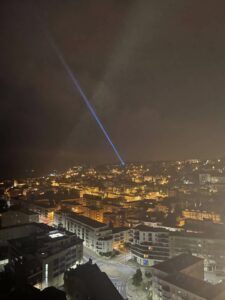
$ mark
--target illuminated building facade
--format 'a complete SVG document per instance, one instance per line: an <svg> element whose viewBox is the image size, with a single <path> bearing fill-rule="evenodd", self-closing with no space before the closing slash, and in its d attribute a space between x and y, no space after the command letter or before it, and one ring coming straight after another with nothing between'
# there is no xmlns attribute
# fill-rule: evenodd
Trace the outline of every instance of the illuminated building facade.
<svg viewBox="0 0 225 300"><path fill-rule="evenodd" d="M207 211L195 210L191 210L185 209L187 210L183 210L182 213L182 214L185 219L202 220L200 221L206 220L210 220L214 222L215 223L221 223L221 218L219 214L212 211Z"/></svg>
<svg viewBox="0 0 225 300"><path fill-rule="evenodd" d="M54 223L56 227L61 226L67 230L76 234L80 238L84 241L84 246L91 249L96 252L101 254L105 254L113 252L113 241L111 231L107 224L102 223L91 219L87 217L73 213L68 213L58 211L55 215Z"/></svg>
<svg viewBox="0 0 225 300"><path fill-rule="evenodd" d="M162 228L155 228L144 225L139 225L132 229L132 239L131 252L134 258L138 264L145 266L151 266L158 262L163 261L169 258L169 232Z"/></svg>

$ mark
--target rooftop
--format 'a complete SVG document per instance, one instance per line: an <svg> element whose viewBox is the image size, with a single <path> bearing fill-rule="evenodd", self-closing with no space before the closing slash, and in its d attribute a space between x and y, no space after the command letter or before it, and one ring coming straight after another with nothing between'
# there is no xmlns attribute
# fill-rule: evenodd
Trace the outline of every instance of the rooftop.
<svg viewBox="0 0 225 300"><path fill-rule="evenodd" d="M137 226L133 229L147 232L166 232L164 233L168 232L166 229L158 227L152 227L145 225L142 224Z"/></svg>
<svg viewBox="0 0 225 300"><path fill-rule="evenodd" d="M37 213L25 208L16 208L12 207L12 208L5 212L3 213L7 215L7 214L16 213L22 213L28 215L38 215L38 213Z"/></svg>
<svg viewBox="0 0 225 300"><path fill-rule="evenodd" d="M15 228L21 228L21 230L23 226L25 228L30 227L36 227L42 229L44 231L48 231L50 227L47 225L43 223L29 222L31 223L17 224L5 227L0 228L1 231Z"/></svg>
<svg viewBox="0 0 225 300"><path fill-rule="evenodd" d="M201 261L203 261L203 259L197 257L190 254L187 254L185 253L174 257L170 259L152 266L153 269L156 269L167 273L168 274L172 274L172 273L181 271L184 269Z"/></svg>
<svg viewBox="0 0 225 300"><path fill-rule="evenodd" d="M82 240L72 233L66 231L63 232L56 230L44 234L42 233L19 238L10 241L10 245L17 249L17 253L19 253L23 256L28 255L41 255L41 257L47 257L62 251L66 249L72 245L76 245L82 243ZM61 243L57 243L60 239Z"/></svg>
<svg viewBox="0 0 225 300"><path fill-rule="evenodd" d="M28 215L37 215L39 214L35 212L27 209L23 209L19 211L21 212Z"/></svg>
<svg viewBox="0 0 225 300"><path fill-rule="evenodd" d="M73 284L77 281L74 280L76 277L80 283L81 280L83 286L85 287L85 291L88 293L88 297L93 300L123 300L122 296L119 293L109 278L105 273L101 271L97 265L90 262L82 265L77 266L77 268L66 272L65 275L65 282L72 280Z"/></svg>
<svg viewBox="0 0 225 300"><path fill-rule="evenodd" d="M97 228L106 227L107 225L107 224L100 222L97 221L89 218L85 216L75 213L70 213L68 216L72 219L73 219L84 224L97 229Z"/></svg>
<svg viewBox="0 0 225 300"><path fill-rule="evenodd" d="M178 237L195 238L199 239L200 238L207 239L211 239L215 240L217 239L224 240L225 238L225 231L217 230L213 230L213 231L208 230L207 232L193 232L183 231L177 232L179 231L173 232L171 233L171 237Z"/></svg>
<svg viewBox="0 0 225 300"><path fill-rule="evenodd" d="M112 228L112 233L118 233L126 231L130 230L129 229L129 227L119 227L115 228Z"/></svg>
<svg viewBox="0 0 225 300"><path fill-rule="evenodd" d="M184 290L188 291L205 299L209 300L213 299L216 295L218 295L223 291L225 290L225 285L223 284L213 285L209 283L202 280L197 279L187 275L180 272L177 272L177 273L167 276L164 280L169 283L174 285Z"/></svg>

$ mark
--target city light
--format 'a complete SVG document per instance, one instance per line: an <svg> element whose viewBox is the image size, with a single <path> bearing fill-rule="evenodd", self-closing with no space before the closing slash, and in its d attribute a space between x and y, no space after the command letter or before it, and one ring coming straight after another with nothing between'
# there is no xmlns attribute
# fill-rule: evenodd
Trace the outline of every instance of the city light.
<svg viewBox="0 0 225 300"><path fill-rule="evenodd" d="M0 1L1 54L0 125L1 136L0 187L0 299L42 299L167 300L225 300L225 155L225 103L224 99L225 1L163 1Z"/></svg>

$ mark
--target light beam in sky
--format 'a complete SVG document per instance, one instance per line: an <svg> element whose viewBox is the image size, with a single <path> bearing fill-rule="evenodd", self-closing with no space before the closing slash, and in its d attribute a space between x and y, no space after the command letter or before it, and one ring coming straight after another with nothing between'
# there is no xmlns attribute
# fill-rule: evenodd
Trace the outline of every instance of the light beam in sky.
<svg viewBox="0 0 225 300"><path fill-rule="evenodd" d="M46 32L47 34L48 39L61 63L66 72L74 86L78 91L83 101L91 114L100 128L104 135L106 139L112 148L121 165L124 167L125 163L109 135L103 124L99 118L94 108L86 95L80 85L72 70L66 61L64 57L53 39L50 35L50 34Z"/></svg>

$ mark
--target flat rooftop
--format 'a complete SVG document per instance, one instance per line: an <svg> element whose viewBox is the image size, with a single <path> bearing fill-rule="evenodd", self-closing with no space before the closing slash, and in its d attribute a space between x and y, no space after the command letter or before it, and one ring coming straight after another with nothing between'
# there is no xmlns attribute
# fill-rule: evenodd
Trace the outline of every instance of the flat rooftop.
<svg viewBox="0 0 225 300"><path fill-rule="evenodd" d="M194 238L199 239L197 238L210 239L215 240L217 239L221 240L225 240L225 231L213 230L215 231L199 232L186 232L188 231L172 232L171 235L170 233L171 237L177 237L190 238Z"/></svg>
<svg viewBox="0 0 225 300"><path fill-rule="evenodd" d="M128 227L119 227L115 228L112 228L112 232L114 233L118 233L130 230L130 228Z"/></svg>
<svg viewBox="0 0 225 300"><path fill-rule="evenodd" d="M190 292L203 298L209 300L213 299L215 297L225 290L225 285L223 284L213 285L209 283L202 280L197 279L187 275L180 272L175 273L177 274L173 274L168 276L164 279L163 280L169 283L186 291Z"/></svg>
<svg viewBox="0 0 225 300"><path fill-rule="evenodd" d="M133 229L147 232L159 232L166 233L169 231L164 228L156 227L152 227L145 225L139 225L137 226Z"/></svg>
<svg viewBox="0 0 225 300"><path fill-rule="evenodd" d="M10 244L15 248L20 255L34 255L38 254L42 257L47 257L62 251L66 249L72 245L76 245L84 242L78 237L74 234L67 231L61 231L55 230L47 233L42 233L19 238L12 240L10 240ZM64 243L56 244L59 241L61 241Z"/></svg>
<svg viewBox="0 0 225 300"><path fill-rule="evenodd" d="M31 210L26 209L22 208L24 209L18 210L18 211L25 214L30 215L38 215L38 213L36 212L31 211Z"/></svg>
<svg viewBox="0 0 225 300"><path fill-rule="evenodd" d="M97 229L98 228L106 227L107 225L107 224L94 220L82 215L75 213L71 213L67 215L69 216L68 217L79 222L89 226Z"/></svg>
<svg viewBox="0 0 225 300"><path fill-rule="evenodd" d="M190 254L188 254L184 253L184 254L179 255L165 261L152 266L153 269L155 269L159 270L168 274L172 274L172 273L181 271L184 269L201 261L203 261L203 259L197 257Z"/></svg>
<svg viewBox="0 0 225 300"><path fill-rule="evenodd" d="M22 231L22 228L33 227L37 227L44 230L45 231L49 231L49 230L51 227L46 224L42 223L32 222L29 223L19 224L12 225L5 227L0 228L0 231L8 230L10 229L17 228L21 228Z"/></svg>

